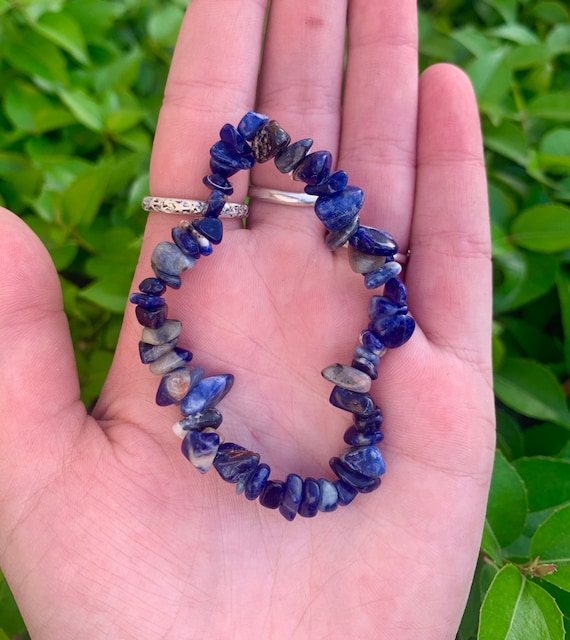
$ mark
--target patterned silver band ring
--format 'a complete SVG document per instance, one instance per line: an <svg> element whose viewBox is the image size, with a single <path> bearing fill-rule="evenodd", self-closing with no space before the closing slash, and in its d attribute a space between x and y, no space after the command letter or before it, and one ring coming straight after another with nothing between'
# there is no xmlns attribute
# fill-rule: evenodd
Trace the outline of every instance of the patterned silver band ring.
<svg viewBox="0 0 570 640"><path fill-rule="evenodd" d="M310 195L303 192L293 192L254 186L250 186L248 193L249 197L261 200L292 206L313 206L316 200L316 196Z"/></svg>
<svg viewBox="0 0 570 640"><path fill-rule="evenodd" d="M207 206L207 202L188 199L180 199L161 197L154 197L148 196L143 198L142 205L143 210L150 212L159 212L178 215L201 215ZM249 213L247 205L234 203L226 203L219 217L232 218L246 218Z"/></svg>

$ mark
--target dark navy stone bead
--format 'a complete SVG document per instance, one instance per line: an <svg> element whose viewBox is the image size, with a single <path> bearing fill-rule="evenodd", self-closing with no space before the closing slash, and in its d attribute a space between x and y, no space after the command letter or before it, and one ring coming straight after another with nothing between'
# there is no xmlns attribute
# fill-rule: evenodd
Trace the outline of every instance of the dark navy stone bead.
<svg viewBox="0 0 570 640"><path fill-rule="evenodd" d="M159 308L165 306L166 303L165 299L157 295L142 293L132 293L129 298L130 302L148 310L154 310Z"/></svg>
<svg viewBox="0 0 570 640"><path fill-rule="evenodd" d="M290 143L290 135L282 129L277 121L272 120L260 128L255 134L252 140L252 148L254 157L257 162L262 163L267 161L276 155Z"/></svg>
<svg viewBox="0 0 570 640"><path fill-rule="evenodd" d="M386 347L372 332L368 330L363 330L360 335L360 342L363 347L377 356L380 357L384 355L386 351Z"/></svg>
<svg viewBox="0 0 570 640"><path fill-rule="evenodd" d="M234 376L230 374L224 374L215 376L204 378L197 383L189 392L181 402L181 413L186 416L204 411L214 407L223 399L233 386Z"/></svg>
<svg viewBox="0 0 570 640"><path fill-rule="evenodd" d="M383 316L398 315L405 315L408 311L408 307L405 305L397 304L389 298L385 296L372 296L369 302L368 313L369 317L373 320Z"/></svg>
<svg viewBox="0 0 570 640"><path fill-rule="evenodd" d="M219 141L210 148L210 167L213 173L217 173L225 177L231 176L239 171L250 169L255 163L255 159L252 154L246 155L238 155L222 141Z"/></svg>
<svg viewBox="0 0 570 640"><path fill-rule="evenodd" d="M175 275L163 272L159 269L155 269L155 274L164 281L167 285L173 289L180 289L182 283L181 279L179 275Z"/></svg>
<svg viewBox="0 0 570 640"><path fill-rule="evenodd" d="M336 386L334 386L330 398L330 403L339 408L357 415L368 416L374 411L374 403L370 395L352 391Z"/></svg>
<svg viewBox="0 0 570 640"><path fill-rule="evenodd" d="M285 483L285 487L279 508L280 513L286 520L291 521L295 518L299 509L301 503L303 491L303 480L299 475L292 473L289 474Z"/></svg>
<svg viewBox="0 0 570 640"><path fill-rule="evenodd" d="M364 279L364 284L367 289L374 289L384 285L388 280L397 276L401 272L402 268L401 264L394 261L386 262L386 263L374 271L365 274Z"/></svg>
<svg viewBox="0 0 570 640"><path fill-rule="evenodd" d="M177 339L174 339L168 343L156 345L147 343L143 341L139 342L139 354L142 364L149 364L155 361L167 353L174 349Z"/></svg>
<svg viewBox="0 0 570 640"><path fill-rule="evenodd" d="M344 464L353 470L362 474L368 477L375 478L385 473L386 469L384 461L378 448L372 445L366 446L359 446L348 449L343 452L340 457Z"/></svg>
<svg viewBox="0 0 570 640"><path fill-rule="evenodd" d="M171 232L172 238L176 245L186 254L197 260L200 256L200 246L195 238L185 229L178 227L174 227Z"/></svg>
<svg viewBox="0 0 570 640"><path fill-rule="evenodd" d="M380 408L376 406L374 412L368 416L354 416L354 425L357 430L361 432L364 432L375 429L379 429L382 423L383 416Z"/></svg>
<svg viewBox="0 0 570 640"><path fill-rule="evenodd" d="M334 457L330 459L329 464L336 475L345 482L361 493L366 493L372 491L378 487L380 483L380 479L378 477L374 478L368 477L361 473L350 468L339 457Z"/></svg>
<svg viewBox="0 0 570 640"><path fill-rule="evenodd" d="M336 171L328 176L326 180L316 185L307 185L304 190L309 195L321 196L330 195L342 191L347 187L348 181L348 176L346 172L342 171Z"/></svg>
<svg viewBox="0 0 570 640"><path fill-rule="evenodd" d="M274 161L277 168L281 173L288 173L294 171L297 167L304 159L313 143L313 139L307 138L308 139L303 139L291 144L279 152L275 157Z"/></svg>
<svg viewBox="0 0 570 640"><path fill-rule="evenodd" d="M258 130L263 126L269 122L269 117L265 115L257 113L253 111L248 111L240 121L237 128L238 131L246 140L251 141Z"/></svg>
<svg viewBox="0 0 570 640"><path fill-rule="evenodd" d="M338 492L334 483L326 479L320 478L318 481L320 489L319 511L324 512L333 512L338 506Z"/></svg>
<svg viewBox="0 0 570 640"><path fill-rule="evenodd" d="M353 356L355 359L359 359L363 358L371 362L374 366L378 366L379 362L379 358L374 352L370 351L362 346L358 346L354 349Z"/></svg>
<svg viewBox="0 0 570 640"><path fill-rule="evenodd" d="M386 283L384 290L384 295L396 303L402 305L406 304L407 300L407 293L405 285L401 281L396 278L393 278Z"/></svg>
<svg viewBox="0 0 570 640"><path fill-rule="evenodd" d="M222 210L226 203L226 197L221 191L213 190L208 199L208 203L203 213L206 218L217 218L220 214Z"/></svg>
<svg viewBox="0 0 570 640"><path fill-rule="evenodd" d="M269 509L277 509L281 502L284 491L284 483L281 481L273 480L269 480L265 485L259 497L259 501L262 506Z"/></svg>
<svg viewBox="0 0 570 640"><path fill-rule="evenodd" d="M342 506L346 506L350 504L358 494L358 491L348 484L341 480L337 480L334 484L337 489L338 493L338 504Z"/></svg>
<svg viewBox="0 0 570 640"><path fill-rule="evenodd" d="M163 281L159 279L150 277L143 280L139 285L139 289L141 292L158 296L162 295L166 291L166 287Z"/></svg>
<svg viewBox="0 0 570 640"><path fill-rule="evenodd" d="M365 226L361 226L350 240L350 244L356 249L362 253L379 256L392 256L398 251L398 247L393 237L388 233L372 227Z"/></svg>
<svg viewBox="0 0 570 640"><path fill-rule="evenodd" d="M343 439L346 444L353 446L358 446L373 445L383 440L383 433L377 430L372 430L363 432L359 431L353 425L345 431Z"/></svg>
<svg viewBox="0 0 570 640"><path fill-rule="evenodd" d="M233 125L225 123L220 131L220 139L234 154L242 156L251 154L252 150L246 140L238 130Z"/></svg>
<svg viewBox="0 0 570 640"><path fill-rule="evenodd" d="M151 328L158 328L162 326L167 319L168 310L168 306L165 305L157 309L146 309L138 305L135 309L136 316L139 323L143 326Z"/></svg>
<svg viewBox="0 0 570 640"><path fill-rule="evenodd" d="M250 451L234 443L224 443L219 449L213 464L222 479L227 482L236 484L245 478L248 478L255 470L259 462L259 454Z"/></svg>
<svg viewBox="0 0 570 640"><path fill-rule="evenodd" d="M351 366L367 374L372 380L376 380L378 378L378 374L377 367L372 363L368 360L364 358L356 358L351 361Z"/></svg>
<svg viewBox="0 0 570 640"><path fill-rule="evenodd" d="M165 280L164 274L179 276L181 273L194 266L195 260L191 257L187 255L175 244L171 242L161 241L155 248L151 257L151 266L157 275L160 273L160 278Z"/></svg>
<svg viewBox="0 0 570 640"><path fill-rule="evenodd" d="M192 415L182 419L178 423L183 430L192 431L201 431L207 428L216 429L220 426L223 420L222 414L216 409L208 409L206 411Z"/></svg>
<svg viewBox="0 0 570 640"><path fill-rule="evenodd" d="M173 404L177 404L183 399L190 389L191 383L191 372L186 368L178 368L164 375L159 385L156 396L156 404L160 406L168 406Z"/></svg>
<svg viewBox="0 0 570 640"><path fill-rule="evenodd" d="M326 243L327 248L332 251L336 250L343 246L356 231L358 228L360 223L360 219L357 215L345 228L335 232L331 231L327 234Z"/></svg>
<svg viewBox="0 0 570 640"><path fill-rule="evenodd" d="M316 516L319 510L320 492L320 486L316 479L309 477L303 481L303 489L301 503L299 507L298 513L300 516L309 518Z"/></svg>
<svg viewBox="0 0 570 640"><path fill-rule="evenodd" d="M347 227L360 210L364 201L364 192L359 187L348 186L342 191L326 196L320 196L315 203L315 212L325 227L331 231L338 231Z"/></svg>
<svg viewBox="0 0 570 640"><path fill-rule="evenodd" d="M220 436L214 432L207 432L191 431L187 433L182 442L181 448L184 455L200 473L205 474L211 467L217 454L220 443Z"/></svg>
<svg viewBox="0 0 570 640"><path fill-rule="evenodd" d="M211 174L203 178L203 183L210 189L219 191L228 196L232 195L234 190L230 182L223 175L217 174Z"/></svg>
<svg viewBox="0 0 570 640"><path fill-rule="evenodd" d="M208 217L195 220L191 223L196 230L213 244L218 244L221 242L223 235L223 223L217 218Z"/></svg>
<svg viewBox="0 0 570 640"><path fill-rule="evenodd" d="M267 482L270 474L270 467L264 463L260 463L249 478L245 488L245 497L249 500L254 500L258 498Z"/></svg>
<svg viewBox="0 0 570 640"><path fill-rule="evenodd" d="M415 328L415 321L410 315L397 315L391 316L381 317L373 323L373 331L386 346L388 348L396 348L407 342L411 337Z"/></svg>
<svg viewBox="0 0 570 640"><path fill-rule="evenodd" d="M328 151L323 150L308 154L297 167L293 174L293 179L304 182L306 184L315 185L323 182L329 177L332 164L332 154Z"/></svg>

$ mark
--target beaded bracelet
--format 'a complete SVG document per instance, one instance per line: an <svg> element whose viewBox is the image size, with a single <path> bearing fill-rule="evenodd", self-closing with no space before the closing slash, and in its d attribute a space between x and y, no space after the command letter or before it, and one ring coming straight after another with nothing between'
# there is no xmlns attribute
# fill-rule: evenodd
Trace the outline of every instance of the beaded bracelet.
<svg viewBox="0 0 570 640"><path fill-rule="evenodd" d="M139 352L142 362L150 365L151 373L162 376L155 399L159 406L179 405L183 417L172 428L182 439L182 452L200 473L205 473L213 466L223 480L236 485L237 493L270 509L278 509L289 522L297 516L312 517L319 512L334 511L338 505L348 505L358 493L369 493L378 487L386 466L376 444L382 440L382 414L369 393L372 381L378 377L377 367L386 350L403 345L412 335L416 324L408 313L406 288L398 278L402 266L393 258L399 249L392 235L360 223L358 213L363 205L364 193L360 188L348 185L348 175L343 171L331 172L332 157L329 151L309 152L313 140L306 138L290 145L290 137L277 122L250 110L236 127L225 123L220 132L220 139L210 149L210 174L203 179L211 192L202 216L191 221L184 220L172 229L172 242L160 242L153 251L151 263L155 276L144 279L129 300L136 305L136 316L143 329ZM344 441L349 447L328 463L337 478L333 481L289 474L285 481L270 478L270 466L259 461L260 455L232 442L224 442L217 431L223 416L216 407L233 385L234 377L229 373L206 377L203 368L189 366L193 354L175 345L182 331L182 322L166 318L168 309L163 295L167 287L180 289L182 272L194 267L199 258L210 255L224 234L219 215L234 189L227 178L242 170L272 159L279 171L305 183L305 193L316 196L315 213L328 231L325 244L333 252L348 243L348 258L352 270L363 275L366 289L384 288L383 295L372 295L368 309L370 324L362 332L350 366L335 363L322 371L323 377L334 384L330 398L331 404L352 414L353 423L344 433Z"/></svg>

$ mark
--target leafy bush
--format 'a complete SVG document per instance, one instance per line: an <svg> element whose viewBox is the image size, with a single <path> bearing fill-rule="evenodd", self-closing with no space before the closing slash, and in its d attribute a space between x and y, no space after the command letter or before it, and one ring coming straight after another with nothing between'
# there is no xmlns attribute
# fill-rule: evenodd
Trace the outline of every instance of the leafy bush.
<svg viewBox="0 0 570 640"><path fill-rule="evenodd" d="M570 117L570 11L563 1L518 0L438 0L420 3L420 49L422 66L448 60L466 69L475 86L482 115L489 180L495 274L494 359L498 425L498 448L480 560L458 640L527 639L530 628L534 637L557 640L570 628L570 418L568 403L570 360ZM3 88L0 115L0 202L20 213L46 244L60 273L86 404L94 402L110 363L141 239L144 216L138 215L141 196L148 191L148 165L152 137L168 66L186 0L0 0L0 84ZM0 583L0 640L26 633L4 581Z"/></svg>

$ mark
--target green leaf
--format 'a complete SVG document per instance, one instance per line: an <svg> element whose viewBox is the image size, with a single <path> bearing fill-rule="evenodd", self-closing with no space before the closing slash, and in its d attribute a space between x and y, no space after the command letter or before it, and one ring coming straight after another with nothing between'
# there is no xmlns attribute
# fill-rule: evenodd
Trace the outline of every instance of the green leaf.
<svg viewBox="0 0 570 640"><path fill-rule="evenodd" d="M554 57L562 53L566 53L570 52L570 24L557 24L548 35L546 41Z"/></svg>
<svg viewBox="0 0 570 640"><path fill-rule="evenodd" d="M131 109L123 108L122 109L118 109L105 118L105 128L112 133L120 133L128 130L134 127L145 118L144 110L132 108Z"/></svg>
<svg viewBox="0 0 570 640"><path fill-rule="evenodd" d="M516 470L505 458L501 452L497 451L495 455L495 460L487 510L487 520L500 546L505 547L515 541L523 533L527 514L527 503L526 490L523 482Z"/></svg>
<svg viewBox="0 0 570 640"><path fill-rule="evenodd" d="M555 507L570 501L570 461L538 456L527 458L521 458L514 462L514 466L524 483L528 492L528 503L531 512L536 512Z"/></svg>
<svg viewBox="0 0 570 640"><path fill-rule="evenodd" d="M512 239L515 244L534 251L545 253L553 253L562 251L570 245L570 208L564 205L552 204L546 204L533 207L522 212L514 221L512 227Z"/></svg>
<svg viewBox="0 0 570 640"><path fill-rule="evenodd" d="M564 640L563 618L555 600L539 586L525 579L513 565L506 565L496 575L486 595L481 608L478 640Z"/></svg>
<svg viewBox="0 0 570 640"><path fill-rule="evenodd" d="M104 198L111 171L111 163L104 162L99 165L82 172L71 184L63 196L62 203L61 220L67 227L72 228L78 225L89 226L95 217Z"/></svg>
<svg viewBox="0 0 570 640"><path fill-rule="evenodd" d="M556 283L558 292L564 339L564 356L567 373L570 373L570 274L562 268L558 272L556 279Z"/></svg>
<svg viewBox="0 0 570 640"><path fill-rule="evenodd" d="M499 399L507 406L526 416L554 422L570 428L570 414L568 410L566 398L558 381L549 369L535 361L519 358L506 358L500 370L495 373L495 392Z"/></svg>
<svg viewBox="0 0 570 640"><path fill-rule="evenodd" d="M481 544L482 549L496 565L500 566L503 560L502 555L501 546L495 535L493 530L487 519L485 520Z"/></svg>
<svg viewBox="0 0 570 640"><path fill-rule="evenodd" d="M109 278L98 280L81 291L78 295L82 298L90 301L107 310L118 313L124 313L128 292L128 283L123 282L123 279Z"/></svg>
<svg viewBox="0 0 570 640"><path fill-rule="evenodd" d="M496 415L497 427L497 443L504 455L509 460L513 460L523 455L523 439L520 426L512 415L497 407Z"/></svg>
<svg viewBox="0 0 570 640"><path fill-rule="evenodd" d="M47 12L43 14L33 25L36 31L47 38L70 54L79 62L83 64L89 64L89 57L84 36L76 20L70 15L63 11L57 13Z"/></svg>
<svg viewBox="0 0 570 640"><path fill-rule="evenodd" d="M543 169L552 173L563 174L570 174L570 128L556 128L547 132L540 142L540 162Z"/></svg>
<svg viewBox="0 0 570 640"><path fill-rule="evenodd" d="M467 25L466 27L455 31L449 35L458 42L476 57L491 53L496 47L495 43L473 27L472 25Z"/></svg>
<svg viewBox="0 0 570 640"><path fill-rule="evenodd" d="M557 510L538 528L531 541L531 557L539 557L541 563L550 563L557 565L557 570L553 573L545 575L543 579L556 585L566 591L570 591L570 504Z"/></svg>
<svg viewBox="0 0 570 640"><path fill-rule="evenodd" d="M567 429L561 426L550 423L543 423L525 428L523 437L524 443L524 456L546 456L553 457L558 456L570 441L570 435Z"/></svg>
<svg viewBox="0 0 570 640"><path fill-rule="evenodd" d="M537 2L532 9L532 14L543 21L555 24L569 19L569 14L567 10L561 2L546 1L542 2Z"/></svg>
<svg viewBox="0 0 570 640"><path fill-rule="evenodd" d="M503 17L506 22L515 22L517 17L517 0L486 0L486 3L492 7Z"/></svg>
<svg viewBox="0 0 570 640"><path fill-rule="evenodd" d="M7 638L11 638L21 633L25 630L25 626L15 601L4 576L0 573L0 621L1 627ZM0 633L0 640L2 637Z"/></svg>
<svg viewBox="0 0 570 640"><path fill-rule="evenodd" d="M58 47L41 36L31 31L10 34L6 42L5 55L7 60L16 68L33 77L37 77L61 85L67 85L68 77L65 58Z"/></svg>
<svg viewBox="0 0 570 640"><path fill-rule="evenodd" d="M570 121L570 93L567 92L551 93L536 97L527 104L526 111L529 116L534 117L552 120Z"/></svg>
<svg viewBox="0 0 570 640"><path fill-rule="evenodd" d="M510 122L504 121L500 126L494 127L490 125L484 127L484 141L486 147L516 162L522 166L526 166L528 159L528 144L524 134L520 126Z"/></svg>
<svg viewBox="0 0 570 640"><path fill-rule="evenodd" d="M511 73L505 59L509 48L503 47L481 56L466 66L466 70L472 82L479 101L483 102L496 103L501 101L510 90L511 82Z"/></svg>
<svg viewBox="0 0 570 640"><path fill-rule="evenodd" d="M506 62L510 69L515 70L525 69L542 66L550 61L552 54L550 48L545 44L530 44L514 47L506 57Z"/></svg>
<svg viewBox="0 0 570 640"><path fill-rule="evenodd" d="M95 131L101 131L103 128L103 117L102 108L89 96L83 90L77 89L70 90L62 89L58 92L61 99L67 106L80 123Z"/></svg>
<svg viewBox="0 0 570 640"><path fill-rule="evenodd" d="M489 33L496 37L511 41L520 45L531 45L539 43L539 40L536 34L527 27L517 23L512 23L510 24L505 24L491 30Z"/></svg>
<svg viewBox="0 0 570 640"><path fill-rule="evenodd" d="M179 7L172 5L166 5L153 12L148 22L148 33L157 43L169 46L174 46L183 17L183 10Z"/></svg>

